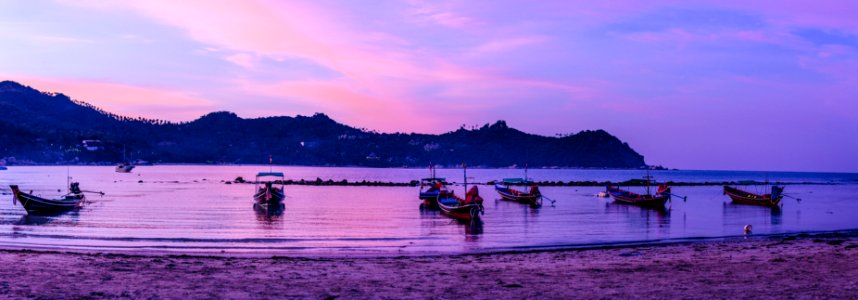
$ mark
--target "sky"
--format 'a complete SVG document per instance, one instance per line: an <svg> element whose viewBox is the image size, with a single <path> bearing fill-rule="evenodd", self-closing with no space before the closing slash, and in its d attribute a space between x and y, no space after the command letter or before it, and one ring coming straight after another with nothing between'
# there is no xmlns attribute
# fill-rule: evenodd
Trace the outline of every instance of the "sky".
<svg viewBox="0 0 858 300"><path fill-rule="evenodd" d="M645 156L646 163L684 169L858 172L858 1L805 1L469 1L366 1L144 0L110 1L88 0L29 1L0 1L0 80L12 80L45 91L60 92L118 114L187 122L213 111L232 111L243 117L324 113L343 124L384 132L444 133L461 127L506 120L510 126L527 132L550 136L604 128Z"/></svg>

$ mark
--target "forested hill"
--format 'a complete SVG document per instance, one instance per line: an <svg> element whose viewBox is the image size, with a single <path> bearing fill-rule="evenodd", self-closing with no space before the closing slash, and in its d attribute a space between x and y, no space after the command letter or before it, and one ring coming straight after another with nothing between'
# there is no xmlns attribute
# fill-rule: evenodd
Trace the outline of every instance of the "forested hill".
<svg viewBox="0 0 858 300"><path fill-rule="evenodd" d="M266 163L271 153L280 164L330 166L421 167L432 163L451 166L465 162L470 166L493 167L521 166L526 163L532 167L637 168L645 166L644 158L619 139L602 130L585 131L561 137L549 137L525 133L509 127L502 121L476 129L460 129L440 135L388 133L365 131L339 123L320 113L311 116L275 117L244 119L230 112L214 112L190 122L178 123L118 116L60 94L42 92L10 81L2 81L0 85L0 157L8 164L111 163L122 161L124 148L129 160L143 160L156 163L218 163L241 164Z"/></svg>

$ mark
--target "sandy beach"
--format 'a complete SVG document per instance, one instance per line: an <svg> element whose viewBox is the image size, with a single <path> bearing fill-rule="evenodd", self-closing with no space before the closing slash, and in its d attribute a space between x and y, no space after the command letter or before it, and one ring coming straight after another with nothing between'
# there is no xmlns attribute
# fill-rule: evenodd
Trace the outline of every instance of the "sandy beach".
<svg viewBox="0 0 858 300"><path fill-rule="evenodd" d="M0 298L140 298L144 299L235 298L240 299L313 298L317 299L388 298L434 298L441 299L474 298L837 298L858 299L858 238L854 233L830 234L780 236L616 248L446 256L320 259L275 257L259 258L87 254L14 250L0 250Z"/></svg>

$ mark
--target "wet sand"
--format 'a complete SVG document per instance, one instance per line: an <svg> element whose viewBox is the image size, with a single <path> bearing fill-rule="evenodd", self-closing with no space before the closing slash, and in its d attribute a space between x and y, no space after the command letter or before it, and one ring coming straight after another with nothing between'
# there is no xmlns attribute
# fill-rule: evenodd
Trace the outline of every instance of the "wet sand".
<svg viewBox="0 0 858 300"><path fill-rule="evenodd" d="M82 254L17 250L0 250L0 298L166 298L170 299L211 298L267 299L290 298L341 299L364 298L433 298L442 299L475 298L833 298L858 299L858 238L855 233L785 236L601 249L446 256L372 258L341 258L319 259L271 257L263 258L117 255L113 254Z"/></svg>

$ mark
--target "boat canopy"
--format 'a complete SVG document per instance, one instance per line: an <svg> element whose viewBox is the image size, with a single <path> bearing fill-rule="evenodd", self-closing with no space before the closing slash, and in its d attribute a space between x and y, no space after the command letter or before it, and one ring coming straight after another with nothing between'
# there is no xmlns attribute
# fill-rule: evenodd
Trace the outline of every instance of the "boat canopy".
<svg viewBox="0 0 858 300"><path fill-rule="evenodd" d="M285 177L283 173L281 172L261 172L256 175L257 178L262 177L281 177L281 178Z"/></svg>
<svg viewBox="0 0 858 300"><path fill-rule="evenodd" d="M504 178L502 181L505 183L514 183L512 184L519 183L531 183L531 181L523 178Z"/></svg>
<svg viewBox="0 0 858 300"><path fill-rule="evenodd" d="M425 182L440 181L446 181L446 178L437 178L434 177L430 178L426 178L420 179Z"/></svg>

